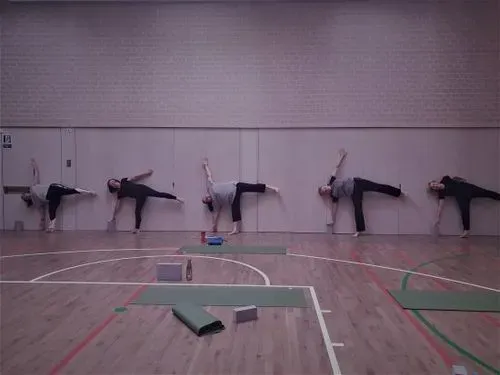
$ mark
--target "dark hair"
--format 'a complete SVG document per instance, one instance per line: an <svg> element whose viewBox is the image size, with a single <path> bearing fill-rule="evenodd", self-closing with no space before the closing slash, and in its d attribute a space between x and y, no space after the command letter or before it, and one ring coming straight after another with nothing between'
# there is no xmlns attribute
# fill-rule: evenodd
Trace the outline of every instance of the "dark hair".
<svg viewBox="0 0 500 375"><path fill-rule="evenodd" d="M210 212L213 212L214 211L214 207L212 202L209 202L205 203L207 206Z"/></svg>
<svg viewBox="0 0 500 375"><path fill-rule="evenodd" d="M28 208L34 205L33 200L31 196L23 195L22 194L21 198L26 204Z"/></svg>
<svg viewBox="0 0 500 375"><path fill-rule="evenodd" d="M112 178L107 181L107 185L109 193L113 193L112 194L118 191L119 189L115 187L112 187L110 184L110 182L114 180L114 181L118 181L116 180L118 179Z"/></svg>

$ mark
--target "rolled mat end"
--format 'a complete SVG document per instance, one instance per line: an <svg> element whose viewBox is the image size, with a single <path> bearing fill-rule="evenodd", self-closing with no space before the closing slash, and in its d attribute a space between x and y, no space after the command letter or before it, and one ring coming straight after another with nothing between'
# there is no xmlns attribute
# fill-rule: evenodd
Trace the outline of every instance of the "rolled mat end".
<svg viewBox="0 0 500 375"><path fill-rule="evenodd" d="M224 330L225 328L221 321L206 311L200 306L189 304L179 304L172 307L172 311L175 316L186 325L195 333L199 336L218 333Z"/></svg>

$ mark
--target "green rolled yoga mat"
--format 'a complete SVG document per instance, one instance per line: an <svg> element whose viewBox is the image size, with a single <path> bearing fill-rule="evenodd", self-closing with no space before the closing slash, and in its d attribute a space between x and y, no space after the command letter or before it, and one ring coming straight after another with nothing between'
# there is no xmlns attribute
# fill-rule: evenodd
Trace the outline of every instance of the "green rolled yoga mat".
<svg viewBox="0 0 500 375"><path fill-rule="evenodd" d="M192 246L185 246L178 250L182 253L188 253L203 254L208 253L212 254L217 253L251 254L286 254L286 247L274 246L260 246L226 245L215 246L207 245L196 245Z"/></svg>
<svg viewBox="0 0 500 375"><path fill-rule="evenodd" d="M458 292L442 291L398 290L388 291L393 297L404 309L413 310L429 310L452 311L485 312L500 312L500 293L490 292Z"/></svg>
<svg viewBox="0 0 500 375"><path fill-rule="evenodd" d="M225 329L225 328L222 322L199 306L187 303L184 303L173 306L172 310L173 314L199 336L218 333Z"/></svg>
<svg viewBox="0 0 500 375"><path fill-rule="evenodd" d="M304 308L309 307L302 288L274 287L216 286L174 286L162 285L160 286L150 286L144 289L135 300L130 303L136 305L173 305L183 303L190 303L195 305L208 306L242 306L253 305L261 307L291 307Z"/></svg>

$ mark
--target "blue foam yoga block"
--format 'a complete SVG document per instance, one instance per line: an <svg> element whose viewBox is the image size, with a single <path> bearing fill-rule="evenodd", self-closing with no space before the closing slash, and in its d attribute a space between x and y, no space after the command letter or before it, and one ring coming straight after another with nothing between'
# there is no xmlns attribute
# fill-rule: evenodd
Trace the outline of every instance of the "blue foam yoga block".
<svg viewBox="0 0 500 375"><path fill-rule="evenodd" d="M223 241L224 243L224 238L220 236L207 236L207 244L210 245L222 245Z"/></svg>

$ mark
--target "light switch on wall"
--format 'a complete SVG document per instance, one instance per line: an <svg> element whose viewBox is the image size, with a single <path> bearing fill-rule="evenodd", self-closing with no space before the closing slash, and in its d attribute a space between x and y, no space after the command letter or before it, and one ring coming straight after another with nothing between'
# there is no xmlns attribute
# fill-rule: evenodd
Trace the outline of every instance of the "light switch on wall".
<svg viewBox="0 0 500 375"><path fill-rule="evenodd" d="M70 168L72 163L70 159L66 160L66 167Z"/></svg>

